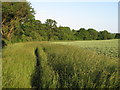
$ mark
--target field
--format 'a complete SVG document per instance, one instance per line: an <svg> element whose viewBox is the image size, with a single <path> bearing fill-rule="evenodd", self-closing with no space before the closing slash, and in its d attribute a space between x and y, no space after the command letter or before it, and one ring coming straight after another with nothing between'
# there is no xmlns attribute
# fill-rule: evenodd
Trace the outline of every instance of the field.
<svg viewBox="0 0 120 90"><path fill-rule="evenodd" d="M57 44L68 45L72 46L70 45L77 47L79 47L94 51L98 53L98 54L102 54L112 58L113 57L114 58L118 58L118 50L119 52L118 47L119 40L117 39L115 40L102 40L96 41L98 40L94 41L77 41L71 42L73 41L69 42L54 42Z"/></svg>
<svg viewBox="0 0 120 90"><path fill-rule="evenodd" d="M81 41L61 42L49 42L45 41L41 42L32 42L18 43L10 45L9 45L3 49L3 56L2 65L3 65L2 69L3 73L2 72L3 77L2 84L3 88L32 88L30 87L37 88L118 88L120 87L119 83L118 70L118 40L107 40L103 41Z"/></svg>

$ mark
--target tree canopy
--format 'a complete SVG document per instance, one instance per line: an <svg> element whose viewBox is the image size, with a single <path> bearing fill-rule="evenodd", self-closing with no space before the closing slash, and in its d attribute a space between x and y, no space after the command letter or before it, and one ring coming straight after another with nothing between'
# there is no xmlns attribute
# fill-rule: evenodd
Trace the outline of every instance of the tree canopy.
<svg viewBox="0 0 120 90"><path fill-rule="evenodd" d="M2 29L1 33L3 37L3 38L10 39L11 39L13 33L14 34L15 32L21 25L22 24L25 22L27 22L29 20L34 18L34 10L30 5L30 3L26 2L3 2L2 5Z"/></svg>

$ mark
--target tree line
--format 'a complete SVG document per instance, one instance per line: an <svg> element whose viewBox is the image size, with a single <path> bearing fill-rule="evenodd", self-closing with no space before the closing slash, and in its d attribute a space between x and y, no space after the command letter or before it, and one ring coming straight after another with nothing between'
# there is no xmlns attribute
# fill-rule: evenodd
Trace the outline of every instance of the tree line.
<svg viewBox="0 0 120 90"><path fill-rule="evenodd" d="M40 20L36 20L35 17L35 12L30 3L28 2L3 2L2 5L2 28L1 32L2 38L2 42L5 43L11 42L13 43L17 42L32 41L45 41L62 40L100 40L115 39L120 39L120 33L111 33L106 30L100 31L99 32L96 30L91 28L86 30L85 28L81 28L78 30L70 29L70 27L58 26L56 21L51 19L47 19L46 22L42 23L41 22Z"/></svg>

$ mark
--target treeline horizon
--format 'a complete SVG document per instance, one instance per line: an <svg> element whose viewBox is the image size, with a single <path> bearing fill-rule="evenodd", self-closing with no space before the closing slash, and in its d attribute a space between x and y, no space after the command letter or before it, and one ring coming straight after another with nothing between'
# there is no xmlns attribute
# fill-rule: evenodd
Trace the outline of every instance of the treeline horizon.
<svg viewBox="0 0 120 90"><path fill-rule="evenodd" d="M57 23L56 21L51 19L47 19L45 23L43 23L39 20L36 20L35 17L35 12L30 3L28 2L3 2L2 5L2 28L1 33L2 37L2 41L5 43L11 42L12 43L28 41L47 41L64 40L101 40L116 39L120 39L120 33L111 33L106 30L100 31L98 31L92 28L90 28L86 30L85 28L81 28L78 30L70 29L70 27L62 26L57 27Z"/></svg>

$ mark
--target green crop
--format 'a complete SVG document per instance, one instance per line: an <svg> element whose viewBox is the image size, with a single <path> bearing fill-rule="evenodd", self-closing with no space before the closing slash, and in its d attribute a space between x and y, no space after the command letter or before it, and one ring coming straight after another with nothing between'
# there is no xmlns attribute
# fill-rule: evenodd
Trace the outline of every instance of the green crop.
<svg viewBox="0 0 120 90"><path fill-rule="evenodd" d="M53 43L65 45L70 45L71 47L71 45L76 47L80 47L81 49L81 47L87 49L97 52L99 54L107 55L108 56L112 58L112 57L115 58L115 57L118 58L118 53L119 55L118 51L119 52L118 48L119 44L118 46L119 40L115 39L117 40L98 40L84 41L78 41L64 42L55 42Z"/></svg>

